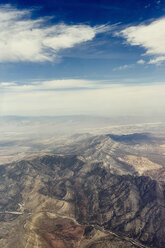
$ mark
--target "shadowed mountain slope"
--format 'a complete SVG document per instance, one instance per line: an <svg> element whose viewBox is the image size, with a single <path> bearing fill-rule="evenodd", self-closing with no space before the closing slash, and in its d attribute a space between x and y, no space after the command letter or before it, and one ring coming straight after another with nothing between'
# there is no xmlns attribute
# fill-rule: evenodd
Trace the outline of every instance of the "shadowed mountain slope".
<svg viewBox="0 0 165 248"><path fill-rule="evenodd" d="M133 247L145 247L164 248L165 240L165 184L151 179L150 177L131 175L119 175L111 172L110 166L105 167L103 163L99 162L85 161L76 156L68 155L53 155L40 157L27 161L22 161L0 166L0 219L1 223L0 232L0 247L13 248L32 248L36 247L47 248L61 248L78 247L91 248L104 247L115 248L124 247L128 248Z"/></svg>

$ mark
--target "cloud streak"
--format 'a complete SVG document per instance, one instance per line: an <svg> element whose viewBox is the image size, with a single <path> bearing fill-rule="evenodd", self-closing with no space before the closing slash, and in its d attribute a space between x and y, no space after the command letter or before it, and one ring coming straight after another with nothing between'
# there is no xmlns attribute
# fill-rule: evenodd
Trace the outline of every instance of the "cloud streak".
<svg viewBox="0 0 165 248"><path fill-rule="evenodd" d="M61 90L59 91L74 90L93 89L101 88L104 86L99 81L78 79L60 79L60 80L40 81L31 82L30 84L28 83L21 84L17 82L2 82L0 83L1 91L9 93L23 92L23 93L27 92L46 91L54 91Z"/></svg>
<svg viewBox="0 0 165 248"><path fill-rule="evenodd" d="M134 64L127 64L117 67L114 68L113 71L123 70L130 69L134 67Z"/></svg>
<svg viewBox="0 0 165 248"><path fill-rule="evenodd" d="M131 26L123 30L118 34L123 37L127 40L127 43L133 46L139 46L143 47L146 51L144 55L153 56L153 58L148 62L151 64L159 64L165 61L165 18L161 18L148 24L141 24L137 26Z"/></svg>
<svg viewBox="0 0 165 248"><path fill-rule="evenodd" d="M48 27L46 18L40 18L33 20L31 18L31 10L18 10L10 5L0 5L0 62L16 62L20 61L37 62L51 61L55 60L58 54L62 49L71 48L81 43L93 40L98 33L106 32L110 28L107 26L96 26L92 27L88 25L67 25L63 23L55 24Z"/></svg>

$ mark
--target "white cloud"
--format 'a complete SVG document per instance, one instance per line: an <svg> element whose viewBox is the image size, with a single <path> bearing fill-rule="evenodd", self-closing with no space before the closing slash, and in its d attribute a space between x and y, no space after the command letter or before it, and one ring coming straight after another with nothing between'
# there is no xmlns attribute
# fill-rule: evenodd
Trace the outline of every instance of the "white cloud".
<svg viewBox="0 0 165 248"><path fill-rule="evenodd" d="M113 71L123 70L133 68L134 66L134 64L127 64L117 67L114 68Z"/></svg>
<svg viewBox="0 0 165 248"><path fill-rule="evenodd" d="M19 84L21 83L11 82L4 82L0 83L1 89L4 92L8 92L12 93L19 92L23 92L42 91L63 90L69 90L78 89L76 90L82 89L86 89L99 88L103 86L97 81L78 79L62 79L60 80L40 81L33 82L29 83Z"/></svg>
<svg viewBox="0 0 165 248"><path fill-rule="evenodd" d="M159 58L156 62L156 58L155 60L155 64L157 62L159 63L165 61L165 57L162 59L165 54L165 18L161 18L148 24L143 24L136 26L132 26L125 29L121 31L119 35L123 36L126 40L127 40L128 44L135 46L139 46L143 47L146 51L145 55L154 56L155 58L161 57L161 61Z"/></svg>
<svg viewBox="0 0 165 248"><path fill-rule="evenodd" d="M8 87L15 86L17 84L14 82L0 82L0 86L4 87Z"/></svg>
<svg viewBox="0 0 165 248"><path fill-rule="evenodd" d="M0 62L13 61L27 61L34 62L51 61L55 59L58 52L62 49L71 48L80 43L90 41L99 33L106 32L109 27L107 26L98 26L92 27L88 25L67 25L63 23L49 26L46 25L46 18L40 18L33 21L30 17L31 13L30 10L18 10L9 5L0 5Z"/></svg>
<svg viewBox="0 0 165 248"><path fill-rule="evenodd" d="M145 64L145 60L141 59L137 61L137 64Z"/></svg>
<svg viewBox="0 0 165 248"><path fill-rule="evenodd" d="M148 63L150 64L154 64L159 65L163 62L165 61L165 56L159 56L161 57L157 57L153 59L151 59Z"/></svg>

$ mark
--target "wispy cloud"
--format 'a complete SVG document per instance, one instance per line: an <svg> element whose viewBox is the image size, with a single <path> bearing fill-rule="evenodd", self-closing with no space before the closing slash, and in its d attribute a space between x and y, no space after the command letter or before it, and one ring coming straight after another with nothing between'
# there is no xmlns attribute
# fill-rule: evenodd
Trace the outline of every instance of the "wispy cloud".
<svg viewBox="0 0 165 248"><path fill-rule="evenodd" d="M165 56L158 56L160 57L156 57L152 59L150 59L148 63L150 64L154 64L159 65L163 62L165 61Z"/></svg>
<svg viewBox="0 0 165 248"><path fill-rule="evenodd" d="M67 25L63 23L47 26L47 18L40 18L33 20L31 18L31 10L18 10L10 5L0 5L0 62L5 62L12 61L10 62L21 61L39 62L48 61L53 61L57 56L57 55L62 49L71 48L80 43L90 41L99 33L105 32L110 28L107 26L96 26L92 27L88 25Z"/></svg>
<svg viewBox="0 0 165 248"><path fill-rule="evenodd" d="M123 70L130 69L134 67L134 64L124 64L126 65L122 65L118 67L116 67L112 70L114 71Z"/></svg>
<svg viewBox="0 0 165 248"><path fill-rule="evenodd" d="M57 91L75 90L92 89L96 89L104 87L108 87L108 84L104 84L104 82L88 80L78 79L61 79L59 80L41 81L37 81L29 83L9 82L0 82L1 91L10 93L23 92L23 93L27 92L51 91Z"/></svg>
<svg viewBox="0 0 165 248"><path fill-rule="evenodd" d="M0 82L0 86L1 90L0 92L0 96L8 94L17 95L15 94L38 93L43 93L45 92L49 93L58 92L62 91L62 92L66 91L67 92L71 91L77 93L74 91L89 91L94 90L109 89L113 89L120 86L125 85L125 80L122 81L122 82L110 80L96 80L76 79L58 79L54 80L50 80L44 81L42 80L24 83L20 82ZM131 78L129 82L135 82Z"/></svg>
<svg viewBox="0 0 165 248"><path fill-rule="evenodd" d="M141 59L137 61L137 64L141 65L145 64L145 60Z"/></svg>
<svg viewBox="0 0 165 248"><path fill-rule="evenodd" d="M143 47L146 51L145 55L154 56L154 59L149 61L149 63L160 64L160 62L161 62L165 61L165 18L162 18L155 21L153 21L149 24L142 24L135 26L131 26L123 30L118 34L122 36L127 40L128 45L129 44L135 46L139 46Z"/></svg>

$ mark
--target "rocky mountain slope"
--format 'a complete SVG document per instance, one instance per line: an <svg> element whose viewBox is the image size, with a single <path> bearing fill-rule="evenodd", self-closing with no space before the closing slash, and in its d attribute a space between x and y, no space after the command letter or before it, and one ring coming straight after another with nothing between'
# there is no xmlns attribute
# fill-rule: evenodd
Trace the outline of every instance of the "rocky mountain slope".
<svg viewBox="0 0 165 248"><path fill-rule="evenodd" d="M117 141L108 136L93 136L95 137L86 138L62 149L63 155L49 155L12 163L0 166L0 247L11 248L98 248L106 247L111 248L130 248L141 247L165 248L165 180L159 175L164 173L164 165L158 161L154 161L152 154L154 144L149 143L146 148L145 140L140 141L140 147L138 151L139 140L132 145L122 141ZM157 142L156 145L162 145Z"/></svg>

